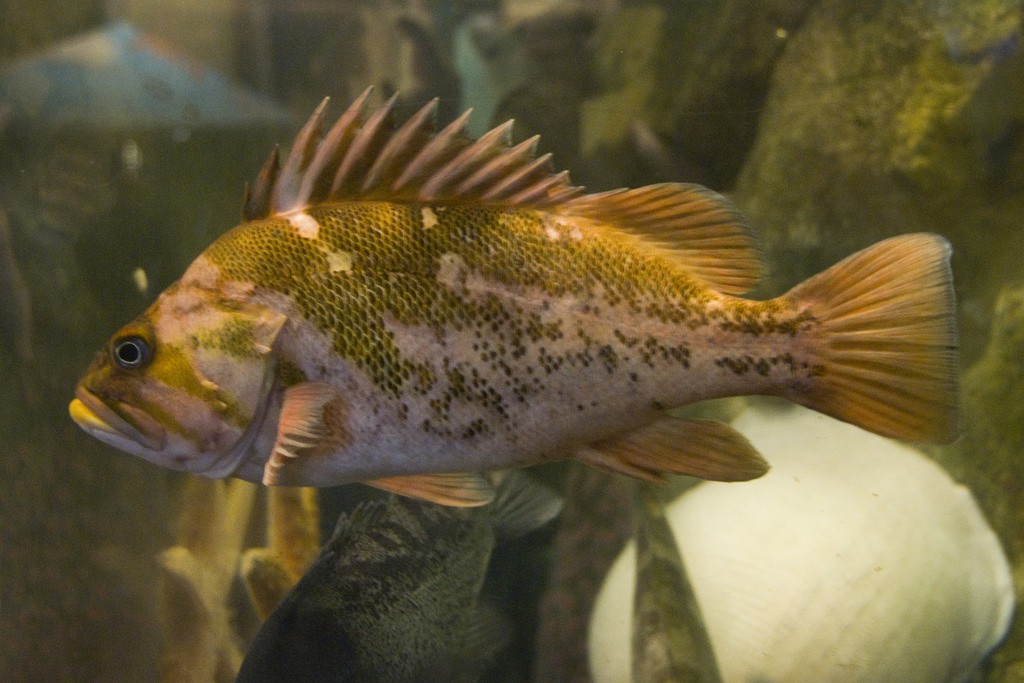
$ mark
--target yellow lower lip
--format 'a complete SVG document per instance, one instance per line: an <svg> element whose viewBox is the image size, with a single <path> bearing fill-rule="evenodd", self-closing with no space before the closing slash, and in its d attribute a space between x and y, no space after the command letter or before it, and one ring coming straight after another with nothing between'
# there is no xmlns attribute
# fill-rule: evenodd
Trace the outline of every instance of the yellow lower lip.
<svg viewBox="0 0 1024 683"><path fill-rule="evenodd" d="M116 435L119 433L102 419L79 399L75 398L69 403L69 412L70 416L79 426L88 431L92 430L96 430Z"/></svg>
<svg viewBox="0 0 1024 683"><path fill-rule="evenodd" d="M124 403L116 404L123 415L104 402L80 384L76 389L76 396L71 402L68 409L71 417L81 428L97 437L114 445L120 440L135 442L144 448L151 450L159 450L164 447L166 434L161 425L144 412ZM110 441L107 437L113 437L115 441Z"/></svg>

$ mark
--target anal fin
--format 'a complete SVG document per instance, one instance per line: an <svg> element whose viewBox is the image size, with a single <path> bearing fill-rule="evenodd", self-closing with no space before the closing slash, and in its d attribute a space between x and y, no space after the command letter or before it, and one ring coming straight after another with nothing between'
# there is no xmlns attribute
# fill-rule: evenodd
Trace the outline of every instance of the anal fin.
<svg viewBox="0 0 1024 683"><path fill-rule="evenodd" d="M364 481L367 485L396 494L421 500L454 507L474 507L488 504L494 499L495 491L491 484L481 473L430 473L382 478Z"/></svg>
<svg viewBox="0 0 1024 683"><path fill-rule="evenodd" d="M715 481L746 481L760 477L768 471L768 464L743 435L723 423L706 420L680 418L667 415L651 423L618 436L588 445L578 450L575 457L588 465L648 481L661 481L663 474L683 474Z"/></svg>

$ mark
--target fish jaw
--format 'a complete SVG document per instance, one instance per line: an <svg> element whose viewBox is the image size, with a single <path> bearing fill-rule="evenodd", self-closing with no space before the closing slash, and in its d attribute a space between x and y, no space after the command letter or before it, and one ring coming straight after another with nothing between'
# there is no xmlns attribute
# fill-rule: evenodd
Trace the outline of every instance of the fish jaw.
<svg viewBox="0 0 1024 683"><path fill-rule="evenodd" d="M105 443L134 454L141 455L140 449L151 452L162 451L167 441L167 432L154 418L124 402L117 402L117 411L83 386L79 385L76 389L76 396L69 405L69 415L87 433Z"/></svg>
<svg viewBox="0 0 1024 683"><path fill-rule="evenodd" d="M235 429L218 429L216 438L201 446L187 436L165 429L158 420L142 409L119 400L101 398L80 384L76 389L76 397L69 403L69 415L83 431L104 443L155 465L210 478L222 478L234 475L249 454L258 431L263 425L263 410L243 431Z"/></svg>

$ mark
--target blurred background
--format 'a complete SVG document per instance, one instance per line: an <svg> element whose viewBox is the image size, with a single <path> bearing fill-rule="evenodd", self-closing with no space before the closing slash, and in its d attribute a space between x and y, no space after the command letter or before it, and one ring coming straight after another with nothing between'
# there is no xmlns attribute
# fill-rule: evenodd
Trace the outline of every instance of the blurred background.
<svg viewBox="0 0 1024 683"><path fill-rule="evenodd" d="M110 334L174 281L200 250L239 220L243 189L274 144L286 145L319 100L330 95L335 115L370 84L377 102L399 91L404 114L438 96L442 124L472 106L474 134L513 117L517 141L540 132L540 149L591 191L669 181L699 182L728 195L748 214L767 256L769 275L754 296L773 295L861 247L893 234L936 231L953 242L964 377L964 436L957 445L929 453L973 490L1015 567L1021 556L1024 477L1024 63L1022 2L1011 1L691 0L0 0L0 498L0 679L10 681L171 681L159 664L169 628L161 612L161 551L182 542L184 478L107 448L79 431L65 413L76 379ZM489 588L513 625L492 681L587 680L583 638L594 591L631 529L628 490L613 481L582 482L576 470L556 466L541 475L567 496L562 530L546 529L496 557ZM989 680L1023 680L1024 637L1015 629L986 674ZM224 595L236 648L243 651L258 622L237 586ZM233 532L245 546L264 543L267 505L259 496ZM320 502L326 534L354 493L325 492ZM223 489L209 489L203 505L222 505ZM568 547L586 547L574 566ZM579 538L562 539L568 521Z"/></svg>

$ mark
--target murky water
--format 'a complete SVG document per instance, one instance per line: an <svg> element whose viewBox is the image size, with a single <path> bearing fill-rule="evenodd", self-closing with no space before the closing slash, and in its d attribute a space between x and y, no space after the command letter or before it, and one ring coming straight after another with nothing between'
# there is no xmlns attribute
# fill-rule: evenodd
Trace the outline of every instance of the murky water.
<svg viewBox="0 0 1024 683"><path fill-rule="evenodd" d="M304 573L341 513L376 495L360 484L292 498L243 485L194 481L102 445L79 430L66 414L76 380L109 335L178 278L199 251L239 220L243 192L275 142L286 146L317 103L329 95L335 115L370 84L375 105L399 91L401 117L437 96L441 125L471 106L473 135L514 117L516 142L540 133L540 148L590 192L668 182L697 182L728 195L747 216L764 252L768 274L752 295L770 297L877 240L909 232L936 232L952 243L960 341L960 440L924 451L971 490L1014 568L1021 562L1024 478L1024 10L1020 0L861 2L782 0L763 2L520 0L497 1L217 0L46 0L0 4L0 437L0 679L14 681L232 681L269 610ZM590 610L608 568L634 528L631 482L574 465L552 465L533 473L565 498L561 521L499 540L475 580L463 580L469 627L446 665L421 669L427 680L588 681L587 630ZM347 641L307 638L309 670L346 681L346 647L402 656L400 628L352 626ZM961 662L980 657L993 639L953 623L936 635L935 653L908 638L895 653L902 680L917 680L924 660L962 649ZM1016 681L1024 659L1024 630L1016 626L972 681ZM909 612L931 608L909 597L866 628L889 633ZM745 407L740 400L704 408L705 416L728 420ZM848 607L872 602L853 580L836 603ZM846 673L827 680L881 680L847 661ZM815 646L839 660L844 644L824 634ZM979 598L971 607L995 624L998 610ZM830 448L827 443L807 444L795 433L791 449ZM745 619L784 619L769 613L736 615L737 629ZM428 582L414 564L400 576ZM769 674L750 669L745 680L769 680ZM771 567L773 552L751 560ZM995 571L981 589L998 584Z"/></svg>

